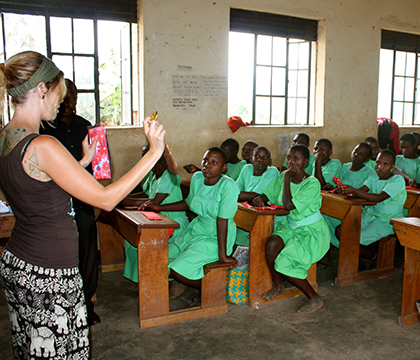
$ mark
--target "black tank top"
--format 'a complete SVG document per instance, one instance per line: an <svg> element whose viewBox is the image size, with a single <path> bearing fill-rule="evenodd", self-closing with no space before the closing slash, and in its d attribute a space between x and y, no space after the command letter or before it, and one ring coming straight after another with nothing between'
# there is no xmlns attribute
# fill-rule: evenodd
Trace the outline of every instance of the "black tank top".
<svg viewBox="0 0 420 360"><path fill-rule="evenodd" d="M70 196L51 180L47 182L38 181L29 176L25 171L22 164L23 153L28 145L39 134L32 134L21 140L7 156L0 156L0 185L8 200L16 218L16 223L6 247L11 252L20 259L32 264L47 268L70 268L78 266L78 235Z"/></svg>

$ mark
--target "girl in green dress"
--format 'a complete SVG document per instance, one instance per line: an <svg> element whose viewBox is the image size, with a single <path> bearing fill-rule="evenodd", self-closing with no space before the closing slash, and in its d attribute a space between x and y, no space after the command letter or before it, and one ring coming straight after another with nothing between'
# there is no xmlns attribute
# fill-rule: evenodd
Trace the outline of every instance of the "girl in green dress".
<svg viewBox="0 0 420 360"><path fill-rule="evenodd" d="M352 152L351 157L351 162L343 164L339 176L341 182L345 185L349 185L355 188L360 188L368 177L372 174L375 174L375 171L365 164L370 158L372 153L372 149L369 144L362 142L357 145ZM339 242L335 235L335 228L341 224L341 220L325 215L323 216L329 228L331 237L331 244L339 248ZM330 261L326 259L325 265L331 266Z"/></svg>
<svg viewBox="0 0 420 360"><path fill-rule="evenodd" d="M380 152L377 158L376 165L376 173L369 176L361 187L357 188L347 185L337 187L337 192L344 194L352 194L356 196L367 200L376 202L376 205L369 206L365 206L363 210L361 223L360 246L360 256L371 261L375 261L378 255L371 249L367 246L395 232L389 219L404 217L403 210L407 195L404 177L394 174L392 170L395 168L395 155L391 150L385 149ZM336 230L336 235L339 240L341 231L341 224Z"/></svg>
<svg viewBox="0 0 420 360"><path fill-rule="evenodd" d="M302 291L309 298L309 303L297 311L303 314L312 313L322 307L323 302L307 280L308 270L312 264L321 259L328 250L330 239L328 228L319 211L322 201L320 193L320 183L316 178L307 174L304 170L309 161L309 149L303 145L295 145L290 148L287 154L287 162L288 168L264 190L262 195L257 196L253 202L253 206L263 206L269 202L279 205L283 205L284 209L290 211L286 221L282 222L279 227L268 239L266 243L266 258L273 282L273 288L262 296L270 302L283 293L284 289L282 278L283 277Z"/></svg>
<svg viewBox="0 0 420 360"><path fill-rule="evenodd" d="M316 141L314 145L314 158L315 160L312 175L318 179L321 184L322 190L330 190L334 188L333 177L338 176L342 166L341 162L337 159L331 159L330 157L332 154L332 144L330 140L323 138Z"/></svg>
<svg viewBox="0 0 420 360"><path fill-rule="evenodd" d="M204 272L203 265L219 260L223 263L229 264L235 268L238 260L230 256L232 251L236 236L236 226L233 220L237 210L237 200L240 192L236 182L222 173L227 168L227 155L221 148L212 147L204 155L201 166L202 171L195 173L192 178L188 197L184 200L177 202L163 205L149 204L148 208L154 211L185 211L189 209L198 215L189 225L186 233L180 236L174 237L168 247L169 263L169 270L170 284L169 295L171 300L182 294L189 287L200 288Z"/></svg>
<svg viewBox="0 0 420 360"><path fill-rule="evenodd" d="M142 204L141 208L146 207L148 203L161 204L172 203L183 199L180 186L181 182L179 175L169 172L167 164L163 155L155 165L150 173L146 176L146 180L143 185L143 190L148 199L138 199L146 201ZM137 248L132 245L126 240L124 246L126 259L123 276L132 281L138 284L138 259ZM177 212L161 212L166 216L179 223L180 227L173 230L173 234L169 237L168 241L171 242L173 238L182 234L186 231L189 223L185 211Z"/></svg>

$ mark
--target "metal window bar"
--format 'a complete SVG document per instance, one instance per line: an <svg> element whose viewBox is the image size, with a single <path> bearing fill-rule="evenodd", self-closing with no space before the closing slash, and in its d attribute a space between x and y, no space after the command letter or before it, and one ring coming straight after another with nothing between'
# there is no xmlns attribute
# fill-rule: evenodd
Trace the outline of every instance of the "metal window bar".
<svg viewBox="0 0 420 360"><path fill-rule="evenodd" d="M396 56L396 52L397 51L393 50L393 66L392 83L391 94L392 98L391 105L391 109L390 113L392 118L394 118L394 98L395 80L395 70Z"/></svg>
<svg viewBox="0 0 420 360"><path fill-rule="evenodd" d="M9 97L6 92L5 97L5 101L3 111L1 118L1 121L0 128L4 127L6 124L6 120L3 115L7 115L7 120L10 121L10 104ZM1 15L1 19L2 27L1 31L2 31L3 46L4 62L5 62L7 58L6 49L6 38L5 33L4 18L4 14L2 11Z"/></svg>
<svg viewBox="0 0 420 360"><path fill-rule="evenodd" d="M252 119L252 124L256 125L256 76L257 56L257 41L258 35L254 34L254 65L253 70L254 68L253 81L253 106L252 110L253 114Z"/></svg>
<svg viewBox="0 0 420 360"><path fill-rule="evenodd" d="M416 107L418 88L417 90L418 72L418 67L419 57L419 53L416 53L415 65L414 78L413 100L413 112L412 125L414 125L416 121L416 111L417 105Z"/></svg>
<svg viewBox="0 0 420 360"><path fill-rule="evenodd" d="M308 79L307 98L307 108L306 121L306 125L309 125L310 108L311 88L311 83L310 85L311 77L311 71L312 51L312 43L313 42L309 41L309 45L308 68Z"/></svg>
<svg viewBox="0 0 420 360"><path fill-rule="evenodd" d="M290 43L289 38L287 38L286 43L286 59L285 78L285 87L284 96L285 100L284 113L284 125L288 125L288 115L287 117L288 111L288 102L287 100L289 95L288 91L289 75L289 58L290 48L289 50Z"/></svg>
<svg viewBox="0 0 420 360"><path fill-rule="evenodd" d="M100 107L99 84L99 75L98 42L98 25L97 20L98 22L97 16L95 16L94 23L94 83L95 89L94 88L95 105L95 117L96 115L95 123L96 125L100 125Z"/></svg>

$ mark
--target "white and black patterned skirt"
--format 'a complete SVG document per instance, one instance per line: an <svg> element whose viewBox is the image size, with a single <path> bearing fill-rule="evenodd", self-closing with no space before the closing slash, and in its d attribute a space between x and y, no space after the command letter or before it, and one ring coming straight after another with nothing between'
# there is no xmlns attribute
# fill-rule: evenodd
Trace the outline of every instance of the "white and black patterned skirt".
<svg viewBox="0 0 420 360"><path fill-rule="evenodd" d="M82 279L78 268L62 269L52 269L36 266L21 260L5 249L0 259L0 279L8 306L11 325L13 348L15 359L88 359L89 351L88 326Z"/></svg>

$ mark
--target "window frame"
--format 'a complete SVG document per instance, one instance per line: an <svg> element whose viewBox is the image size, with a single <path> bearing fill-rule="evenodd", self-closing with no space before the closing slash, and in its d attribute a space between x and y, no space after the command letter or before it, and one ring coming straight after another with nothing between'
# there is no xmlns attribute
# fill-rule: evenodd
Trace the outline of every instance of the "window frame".
<svg viewBox="0 0 420 360"><path fill-rule="evenodd" d="M75 0L72 2L68 0L57 0L52 3L46 0L41 0L35 5L29 0L2 0L1 20L3 43L3 52L6 59L12 55L6 53L6 40L4 16L5 13L11 13L22 15L43 16L45 19L45 26L47 57L51 58L55 55L59 55L71 56L73 64L72 81L75 77L75 57L91 57L94 61L93 77L94 83L94 89L78 89L78 93L93 93L95 104L95 125L100 125L101 121L99 69L98 36L98 21L103 20L127 22L129 26L130 66L130 101L129 105L130 111L130 122L129 126L136 126L133 111L134 107L133 90L133 64L134 58L132 50L133 41L132 37L133 31L133 23L137 24L137 1L129 0L118 0L103 2L97 0L87 3L82 0ZM52 52L51 47L51 42L50 21L51 17L63 17L71 19L72 29L72 53ZM73 24L75 19L93 20L94 33L94 49L93 54L74 53L74 26ZM9 100L7 96L7 102L4 107L10 120L10 111ZM4 125L4 118L1 123ZM121 103L121 112L123 107Z"/></svg>
<svg viewBox="0 0 420 360"><path fill-rule="evenodd" d="M261 125L280 126L289 125L293 126L300 125L309 125L311 114L314 110L311 106L311 101L315 104L315 93L314 95L315 84L311 84L313 72L316 74L316 68L312 69L313 55L313 42L317 43L318 35L318 21L309 19L288 16L270 13L265 13L234 8L230 8L230 32L247 33L254 34L254 49L252 109L252 114L251 125ZM292 39L301 40L309 45L307 70L308 72L308 78L306 104L306 120L304 124L300 123L296 123L296 116L294 124L288 121L288 98L299 99L298 95L289 97L288 80L290 71L289 60L289 50ZM271 63L271 65L261 64L257 64L257 53L258 35L262 35L271 36L271 49L273 49L273 41L274 37L286 38L286 62L285 66L280 66L285 69L285 85L284 95L272 95L273 73L273 68L280 67ZM270 94L257 94L256 81L257 83L257 68L261 66L270 67ZM256 104L257 98L265 97L270 99L269 124L264 124L256 123ZM284 124L273 123L272 112L272 98L284 98ZM301 69L297 68L295 72L299 73ZM314 98L311 98L312 93Z"/></svg>
<svg viewBox="0 0 420 360"><path fill-rule="evenodd" d="M420 35L400 32L382 29L381 38L381 49L391 50L393 52L392 61L392 79L390 95L390 110L389 117L393 119L395 118L394 114L395 104L399 103L403 104L402 122L399 126L413 126L420 125L420 113L417 116L417 112L420 112L420 89L417 85L420 83L419 71L420 61ZM397 74L396 70L397 62L396 60L398 51L405 53L406 61L404 69L404 75ZM395 83L398 78L404 79L404 92L403 100L395 100ZM405 96L406 92L405 90L406 80L410 78L414 80L413 85L413 100L406 100ZM407 59L408 53L414 53L415 57L414 66L414 75L407 75ZM412 115L409 123L405 123L405 104L412 104ZM378 113L378 117L383 116ZM416 117L418 118L417 123L416 122Z"/></svg>

